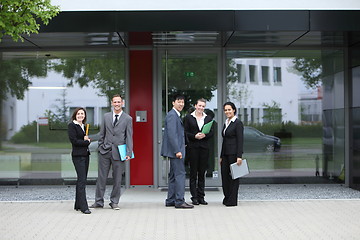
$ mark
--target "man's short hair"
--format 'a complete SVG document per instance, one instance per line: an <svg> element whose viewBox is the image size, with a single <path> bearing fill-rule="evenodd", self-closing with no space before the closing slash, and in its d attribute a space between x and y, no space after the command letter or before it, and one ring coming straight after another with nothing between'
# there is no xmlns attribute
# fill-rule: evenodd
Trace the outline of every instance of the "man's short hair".
<svg viewBox="0 0 360 240"><path fill-rule="evenodd" d="M121 95L119 94L115 94L114 96L113 94L112 101L113 99L113 98L117 97L121 97L119 98L123 99Z"/></svg>
<svg viewBox="0 0 360 240"><path fill-rule="evenodd" d="M184 95L180 94L175 94L173 98L173 102L175 102L177 100L185 100L185 99Z"/></svg>

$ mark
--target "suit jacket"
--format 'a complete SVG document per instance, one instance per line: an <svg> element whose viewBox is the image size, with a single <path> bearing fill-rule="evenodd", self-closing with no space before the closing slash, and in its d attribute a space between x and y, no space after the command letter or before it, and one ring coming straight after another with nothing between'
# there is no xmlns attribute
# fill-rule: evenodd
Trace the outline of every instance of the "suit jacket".
<svg viewBox="0 0 360 240"><path fill-rule="evenodd" d="M213 130L213 126L208 134L206 134L206 137L200 140L196 139L195 136L197 133L201 132L201 129L199 129L196 118L190 114L187 114L184 120L184 127L187 147L192 148L208 148L208 139L212 137L214 133ZM208 123L213 119L208 115L207 115L204 120L204 124Z"/></svg>
<svg viewBox="0 0 360 240"><path fill-rule="evenodd" d="M236 155L237 158L241 158L243 153L243 130L244 132L243 123L238 119L234 120L236 121L230 123L224 134L225 124L224 124L222 132L223 139L220 158L221 157L225 155Z"/></svg>
<svg viewBox="0 0 360 240"><path fill-rule="evenodd" d="M71 155L74 156L86 156L90 155L90 153L88 149L90 142L85 140L84 139L85 134L83 130L80 125L70 122L68 125L68 133L69 139L72 145L72 151Z"/></svg>
<svg viewBox="0 0 360 240"><path fill-rule="evenodd" d="M133 149L133 140L132 136L133 134L132 121L132 117L127 114L123 111L118 121L114 127L113 122L113 112L109 112L104 114L103 121L100 130L100 137L98 141L100 154L105 154L111 151L114 160L120 160L120 155L118 149L118 145L126 144L127 148L126 150L127 156L131 156Z"/></svg>
<svg viewBox="0 0 360 240"><path fill-rule="evenodd" d="M161 151L161 156L172 158L176 158L176 153L181 152L184 159L185 153L185 143L184 128L181 120L174 109L171 109L167 114L165 118L164 131L163 135L163 139Z"/></svg>

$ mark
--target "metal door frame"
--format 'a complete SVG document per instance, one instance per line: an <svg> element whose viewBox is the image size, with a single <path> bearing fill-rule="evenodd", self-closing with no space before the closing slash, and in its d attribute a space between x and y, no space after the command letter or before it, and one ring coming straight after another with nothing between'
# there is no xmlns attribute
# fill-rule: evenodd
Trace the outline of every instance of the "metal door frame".
<svg viewBox="0 0 360 240"><path fill-rule="evenodd" d="M153 98L154 120L154 137L153 141L154 143L153 147L154 157L153 155L154 163L154 183L155 187L167 187L167 176L165 179L161 179L162 171L165 171L160 169L162 157L160 155L160 151L162 140L162 123L164 116L162 116L162 89L163 85L162 72L162 58L165 54L165 59L170 54L200 54L213 54L217 56L217 82L218 86L217 99L217 108L220 110L225 99L224 88L224 83L223 79L226 79L226 75L224 69L225 65L224 56L225 50L220 48L203 49L185 48L157 48L154 49L153 86L153 91L154 100ZM217 187L221 186L221 181L220 170L216 179L206 178L206 187ZM223 114L219 114L217 121L220 127L223 123ZM220 140L218 137L217 142L218 153L220 150L221 145ZM166 164L165 172L168 172L169 164ZM218 136L220 136L221 129L218 128ZM188 181L186 181L186 186L188 186ZM164 84L167 84L167 79Z"/></svg>

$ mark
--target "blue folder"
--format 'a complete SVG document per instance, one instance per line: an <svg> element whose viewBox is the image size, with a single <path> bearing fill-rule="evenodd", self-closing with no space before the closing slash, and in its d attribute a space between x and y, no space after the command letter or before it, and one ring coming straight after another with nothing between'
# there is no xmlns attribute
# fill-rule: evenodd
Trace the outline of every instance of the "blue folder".
<svg viewBox="0 0 360 240"><path fill-rule="evenodd" d="M127 156L126 151L126 144L122 144L124 145L118 145L118 149L120 154L120 157L121 161L125 161L126 159L126 154ZM132 152L132 155L130 159L134 158L134 152Z"/></svg>

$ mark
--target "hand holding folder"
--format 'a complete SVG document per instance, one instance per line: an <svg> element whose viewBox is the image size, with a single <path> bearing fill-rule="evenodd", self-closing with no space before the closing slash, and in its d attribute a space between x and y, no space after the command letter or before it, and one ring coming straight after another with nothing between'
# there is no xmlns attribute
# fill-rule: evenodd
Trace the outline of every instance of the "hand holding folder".
<svg viewBox="0 0 360 240"><path fill-rule="evenodd" d="M126 149L126 144L122 144L124 145L118 145L118 149L120 154L120 159L121 161L125 161L126 159L127 154L125 153L127 152ZM134 158L134 152L132 152L132 156L131 154L130 159Z"/></svg>
<svg viewBox="0 0 360 240"><path fill-rule="evenodd" d="M205 134L208 134L210 132L212 125L214 121L213 119L212 121L211 121L208 123L204 124L201 132Z"/></svg>
<svg viewBox="0 0 360 240"><path fill-rule="evenodd" d="M242 163L239 167L236 162L230 165L230 167L232 179L236 179L244 176L248 174L249 174L249 170L248 166L247 161L246 159L242 159Z"/></svg>

